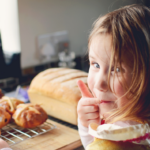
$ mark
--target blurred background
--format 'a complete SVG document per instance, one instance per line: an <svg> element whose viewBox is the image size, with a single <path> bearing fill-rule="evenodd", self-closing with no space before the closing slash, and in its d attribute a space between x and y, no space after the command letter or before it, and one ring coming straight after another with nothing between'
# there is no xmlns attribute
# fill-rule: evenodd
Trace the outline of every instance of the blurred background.
<svg viewBox="0 0 150 150"><path fill-rule="evenodd" d="M46 69L54 67L66 67L78 69L88 72L88 64L87 53L88 37L92 27L93 22L100 16L105 14L118 8L126 5L139 3L148 6L150 5L150 0L0 0L0 71L0 88L7 92L14 90L18 85L23 86L29 85L34 76L40 72Z"/></svg>

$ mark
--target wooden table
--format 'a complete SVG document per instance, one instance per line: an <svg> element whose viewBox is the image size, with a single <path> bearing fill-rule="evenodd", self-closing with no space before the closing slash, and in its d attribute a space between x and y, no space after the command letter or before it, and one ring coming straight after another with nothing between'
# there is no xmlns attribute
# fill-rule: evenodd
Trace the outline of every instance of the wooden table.
<svg viewBox="0 0 150 150"><path fill-rule="evenodd" d="M14 150L72 150L76 148L81 146L82 145L80 139L79 135L77 130L71 128L58 123L54 121L48 119L48 123L49 122L57 126L57 128L33 138L29 139L28 139L13 146L10 147Z"/></svg>

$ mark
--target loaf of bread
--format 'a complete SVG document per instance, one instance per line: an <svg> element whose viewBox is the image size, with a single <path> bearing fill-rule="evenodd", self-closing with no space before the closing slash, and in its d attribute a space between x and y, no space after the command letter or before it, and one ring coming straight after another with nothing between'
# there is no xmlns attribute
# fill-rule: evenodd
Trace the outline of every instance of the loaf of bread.
<svg viewBox="0 0 150 150"><path fill-rule="evenodd" d="M48 114L54 117L65 121L73 124L77 125L77 104L81 97L81 94L77 85L77 81L80 79L81 80L86 84L87 84L87 73L79 70L66 68L51 68L53 69L48 69L38 74L32 81L29 88L28 92L31 103L38 104L42 104L42 107L46 110Z"/></svg>
<svg viewBox="0 0 150 150"><path fill-rule="evenodd" d="M15 122L18 126L20 126L24 128L33 128L39 125L40 125L46 121L48 117L47 113L45 112L43 108L39 105L29 104L31 103L27 104L29 103L25 104L20 104L18 105L16 110L12 117Z"/></svg>

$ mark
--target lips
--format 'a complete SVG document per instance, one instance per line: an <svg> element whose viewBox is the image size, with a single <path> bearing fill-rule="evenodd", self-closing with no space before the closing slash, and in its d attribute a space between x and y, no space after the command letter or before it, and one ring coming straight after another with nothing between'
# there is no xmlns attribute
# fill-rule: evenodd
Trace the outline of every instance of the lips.
<svg viewBox="0 0 150 150"><path fill-rule="evenodd" d="M111 103L111 101L102 100L101 99L100 104L103 103Z"/></svg>

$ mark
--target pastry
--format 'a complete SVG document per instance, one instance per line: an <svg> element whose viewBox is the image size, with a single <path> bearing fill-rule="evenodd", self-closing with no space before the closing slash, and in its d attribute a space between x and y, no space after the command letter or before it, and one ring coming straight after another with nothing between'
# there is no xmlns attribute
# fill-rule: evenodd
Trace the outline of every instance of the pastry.
<svg viewBox="0 0 150 150"><path fill-rule="evenodd" d="M18 104L24 103L24 102L15 98L4 96L0 99L0 107L2 107L11 114L13 114L15 111Z"/></svg>
<svg viewBox="0 0 150 150"><path fill-rule="evenodd" d="M95 142L93 142L87 146L86 150L150 150L150 148L148 146L140 145L129 142L125 142L121 141L119 142L107 140L95 138L94 141Z"/></svg>
<svg viewBox="0 0 150 150"><path fill-rule="evenodd" d="M20 126L24 128L33 128L37 126L42 124L43 123L47 120L48 116L47 114L41 106L36 104L36 105L30 103L28 104L20 104L18 105L16 110L12 117L15 122L18 126Z"/></svg>
<svg viewBox="0 0 150 150"><path fill-rule="evenodd" d="M149 133L150 129L148 124L141 124L131 125L124 127L113 124L106 124L100 125L93 123L92 122L89 126L89 134L93 136L94 137L94 141L87 146L86 149L87 150L106 150L104 149L113 150L150 150L149 144L150 142L149 136L150 137Z"/></svg>
<svg viewBox="0 0 150 150"><path fill-rule="evenodd" d="M11 115L2 107L0 107L0 129L6 125L8 124L11 119Z"/></svg>

